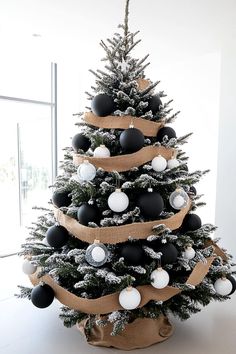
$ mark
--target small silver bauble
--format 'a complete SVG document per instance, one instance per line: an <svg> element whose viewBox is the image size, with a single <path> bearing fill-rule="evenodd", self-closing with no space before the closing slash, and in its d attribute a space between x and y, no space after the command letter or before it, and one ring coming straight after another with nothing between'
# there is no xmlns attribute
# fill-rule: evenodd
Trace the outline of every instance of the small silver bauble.
<svg viewBox="0 0 236 354"><path fill-rule="evenodd" d="M187 247L184 252L183 255L184 258L190 260L194 258L196 253L194 249L190 246L187 246Z"/></svg>
<svg viewBox="0 0 236 354"><path fill-rule="evenodd" d="M170 205L175 209L179 210L187 206L187 205L189 201L189 197L187 193L181 188L177 188L174 192L172 192L169 198Z"/></svg>
<svg viewBox="0 0 236 354"><path fill-rule="evenodd" d="M86 250L85 258L87 262L91 265L95 267L99 267L106 263L106 262L108 258L108 251L105 245L97 240L95 240L93 244L89 246Z"/></svg>
<svg viewBox="0 0 236 354"><path fill-rule="evenodd" d="M170 158L172 159L168 160L167 165L168 169L170 169L177 168L180 164L180 162L175 158Z"/></svg>
<svg viewBox="0 0 236 354"><path fill-rule="evenodd" d="M170 277L169 279L169 274L163 269L160 267L159 267L151 273L151 278L150 276L151 281L151 285L156 288L159 289L165 288L169 283Z"/></svg>
<svg viewBox="0 0 236 354"><path fill-rule="evenodd" d="M111 210L115 212L121 212L128 208L129 203L129 199L127 195L119 189L117 189L109 196L108 201L108 205Z"/></svg>
<svg viewBox="0 0 236 354"><path fill-rule="evenodd" d="M90 181L94 179L96 175L96 170L95 166L88 161L89 160L84 160L84 162L78 167L77 172L78 176L81 181Z"/></svg>
<svg viewBox="0 0 236 354"><path fill-rule="evenodd" d="M93 156L95 157L99 157L103 158L110 157L110 152L108 148L104 145L101 145L97 147L94 151Z"/></svg>
<svg viewBox="0 0 236 354"><path fill-rule="evenodd" d="M161 172L165 170L167 166L167 162L165 158L160 155L159 155L155 157L154 157L151 163L153 170L157 172Z"/></svg>
<svg viewBox="0 0 236 354"><path fill-rule="evenodd" d="M130 286L121 291L119 295L119 302L122 307L127 310L131 310L137 308L139 305L141 301L141 295L139 291L135 288Z"/></svg>
<svg viewBox="0 0 236 354"><path fill-rule="evenodd" d="M231 282L227 278L223 277L218 279L217 279L214 284L214 286L216 293L222 296L226 296L230 294L233 289L233 286Z"/></svg>
<svg viewBox="0 0 236 354"><path fill-rule="evenodd" d="M30 275L35 273L37 269L37 266L33 264L33 263L26 259L26 261L25 259L22 265L22 269L25 274Z"/></svg>

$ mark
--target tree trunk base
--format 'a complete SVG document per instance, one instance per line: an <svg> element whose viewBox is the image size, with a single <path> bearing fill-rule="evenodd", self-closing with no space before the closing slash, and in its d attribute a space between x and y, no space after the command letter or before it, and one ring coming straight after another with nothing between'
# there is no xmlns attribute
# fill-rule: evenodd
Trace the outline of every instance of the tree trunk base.
<svg viewBox="0 0 236 354"><path fill-rule="evenodd" d="M119 334L115 336L111 336L112 328L112 324L109 324L104 327L102 327L95 325L89 333L85 330L87 320L84 320L78 323L77 326L80 332L84 334L89 344L96 346L108 347L112 347L124 350L131 350L139 348L144 348L163 341L167 339L172 335L173 331L173 327L166 316L161 315L156 319L144 318L140 318L136 319L131 323L127 324L124 331Z"/></svg>

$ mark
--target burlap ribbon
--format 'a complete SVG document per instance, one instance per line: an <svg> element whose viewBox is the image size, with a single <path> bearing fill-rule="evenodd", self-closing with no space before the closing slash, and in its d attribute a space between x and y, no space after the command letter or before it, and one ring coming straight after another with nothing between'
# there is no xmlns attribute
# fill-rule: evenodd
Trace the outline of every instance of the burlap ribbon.
<svg viewBox="0 0 236 354"><path fill-rule="evenodd" d="M160 128L164 126L164 122L159 122L159 123L140 118L134 117L129 115L125 116L113 116L99 117L95 115L91 112L85 112L83 120L88 124L99 128L112 129L121 129L121 130L129 128L130 124L133 124L135 128L141 130L144 136L151 137L155 137Z"/></svg>
<svg viewBox="0 0 236 354"><path fill-rule="evenodd" d="M70 308L89 314L106 314L114 311L123 309L119 302L119 292L111 294L94 299L81 298L71 293L59 285L48 275L38 278L36 273L29 276L33 285L37 285L41 281L45 282L53 288L56 297L61 303ZM165 301L182 292L180 289L170 286L168 286L162 289L157 289L150 285L143 285L137 287L141 295L141 302L138 307L142 307L147 304L150 300ZM208 257L205 262L198 262L194 268L186 282L188 284L195 286L201 283L208 271L215 257Z"/></svg>
<svg viewBox="0 0 236 354"><path fill-rule="evenodd" d="M73 155L73 161L76 166L80 165L84 160L88 160L91 163L98 168L99 167L108 172L116 171L120 172L129 171L131 168L140 166L147 162L151 161L155 156L161 155L167 160L171 159L175 153L175 149L171 148L166 148L163 146L146 146L141 149L137 152L130 154L108 157L104 158L100 157L99 158L93 157L89 157L84 155L76 154Z"/></svg>
<svg viewBox="0 0 236 354"><path fill-rule="evenodd" d="M159 225L163 224L168 228L172 230L178 229L182 224L185 215L189 212L191 205L190 201L187 206L174 215L167 219L158 220L146 222L138 223L134 223L125 225L108 227L101 227L93 228L85 226L81 224L76 220L66 215L59 209L54 208L54 213L55 217L59 224L63 226L75 237L85 242L92 243L96 240L100 240L100 242L110 244L115 244L127 241L131 237L138 239L145 239L149 236L153 234L153 227Z"/></svg>

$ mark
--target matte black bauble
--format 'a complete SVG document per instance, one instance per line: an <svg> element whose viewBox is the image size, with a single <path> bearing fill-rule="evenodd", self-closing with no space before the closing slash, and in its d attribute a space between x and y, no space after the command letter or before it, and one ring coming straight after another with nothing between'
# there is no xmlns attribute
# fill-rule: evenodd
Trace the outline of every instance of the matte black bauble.
<svg viewBox="0 0 236 354"><path fill-rule="evenodd" d="M52 247L56 248L60 248L64 246L67 242L69 238L69 234L66 228L60 225L53 225L47 230L46 235L46 239L48 244Z"/></svg>
<svg viewBox="0 0 236 354"><path fill-rule="evenodd" d="M142 132L139 129L135 128L128 128L121 133L120 138L120 144L122 148L125 152L132 153L137 151L141 149L144 145L144 136Z"/></svg>
<svg viewBox="0 0 236 354"><path fill-rule="evenodd" d="M88 138L82 133L77 133L72 139L72 146L73 148L76 152L81 149L82 150L86 152L89 148L91 146L91 142L90 142L89 138Z"/></svg>
<svg viewBox="0 0 236 354"><path fill-rule="evenodd" d="M151 97L148 101L148 105L146 109L148 111L150 111L151 110L153 114L155 114L160 111L160 107L162 104L162 102L159 96L160 95L155 95Z"/></svg>
<svg viewBox="0 0 236 354"><path fill-rule="evenodd" d="M88 223L91 222L98 223L100 220L100 213L98 207L94 204L83 203L79 208L77 213L77 217L79 221L82 225L88 226Z"/></svg>
<svg viewBox="0 0 236 354"><path fill-rule="evenodd" d="M162 253L161 260L161 264L163 265L168 264L172 264L176 262L177 261L178 253L178 252L175 246L171 243L167 243L165 244L161 244L163 245L156 249L157 252L161 252Z"/></svg>
<svg viewBox="0 0 236 354"><path fill-rule="evenodd" d="M31 300L34 305L39 308L45 308L49 306L53 302L54 298L54 292L52 288L47 284L42 284L44 285L38 285L33 288L31 294Z"/></svg>
<svg viewBox="0 0 236 354"><path fill-rule="evenodd" d="M232 288L233 286L232 290L229 295L231 295L235 292L236 288L236 279L233 277L235 276L229 275L228 274L227 278L232 284Z"/></svg>
<svg viewBox="0 0 236 354"><path fill-rule="evenodd" d="M169 127L164 127L160 129L157 134L157 141L161 143L162 142L164 137L167 136L167 139L170 140L172 138L176 138L176 133L173 128Z"/></svg>
<svg viewBox="0 0 236 354"><path fill-rule="evenodd" d="M189 190L189 192L195 195L196 196L197 195L197 191L195 187L196 186L191 186Z"/></svg>
<svg viewBox="0 0 236 354"><path fill-rule="evenodd" d="M164 204L163 200L161 196L158 192L146 192L141 195L138 200L138 205L141 211L142 215L149 219L156 219L164 209Z"/></svg>
<svg viewBox="0 0 236 354"><path fill-rule="evenodd" d="M113 98L110 96L106 94L97 94L92 100L91 105L91 109L94 114L98 116L103 117L109 115L114 112L115 108L115 104Z"/></svg>
<svg viewBox="0 0 236 354"><path fill-rule="evenodd" d="M120 255L124 258L124 262L128 265L139 265L143 263L145 255L143 250L141 246L138 244L130 243L128 243L121 246Z"/></svg>
<svg viewBox="0 0 236 354"><path fill-rule="evenodd" d="M70 191L58 191L60 190L53 192L52 200L53 204L59 208L62 207L68 207L71 203L71 196L67 195L70 194Z"/></svg>
<svg viewBox="0 0 236 354"><path fill-rule="evenodd" d="M200 217L196 214L190 213L192 214L187 214L184 219L182 225L182 230L186 232L189 231L194 231L200 228L202 224Z"/></svg>

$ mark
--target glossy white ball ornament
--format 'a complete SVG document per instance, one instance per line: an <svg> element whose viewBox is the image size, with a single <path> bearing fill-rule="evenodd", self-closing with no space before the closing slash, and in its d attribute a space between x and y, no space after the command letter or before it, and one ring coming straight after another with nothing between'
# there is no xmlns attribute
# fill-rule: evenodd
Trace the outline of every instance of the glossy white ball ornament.
<svg viewBox="0 0 236 354"><path fill-rule="evenodd" d="M169 283L169 279L170 281L169 275L165 270L160 267L159 267L151 273L151 278L150 276L151 284L152 286L158 289L160 289L165 288Z"/></svg>
<svg viewBox="0 0 236 354"><path fill-rule="evenodd" d="M233 289L233 287L232 283L228 279L224 277L225 278L221 278L217 279L215 283L214 282L214 287L217 294L224 296L226 296L230 294Z"/></svg>
<svg viewBox="0 0 236 354"><path fill-rule="evenodd" d="M95 242L86 249L85 258L88 263L93 266L97 267L101 266L106 263L106 262L108 258L108 251L105 245L96 240L95 241Z"/></svg>
<svg viewBox="0 0 236 354"><path fill-rule="evenodd" d="M169 198L170 205L175 209L179 210L187 206L187 205L189 201L189 197L188 195L183 189L179 188L172 192Z"/></svg>
<svg viewBox="0 0 236 354"><path fill-rule="evenodd" d="M95 157L99 157L103 158L110 157L110 152L108 148L104 145L101 145L97 147L94 151L93 156Z"/></svg>
<svg viewBox="0 0 236 354"><path fill-rule="evenodd" d="M168 160L167 165L168 169L170 169L177 168L180 164L180 162L175 158L170 158L172 159Z"/></svg>
<svg viewBox="0 0 236 354"><path fill-rule="evenodd" d="M123 211L128 208L129 203L129 199L127 195L119 189L117 189L109 196L108 201L108 205L111 210L118 213Z"/></svg>
<svg viewBox="0 0 236 354"><path fill-rule="evenodd" d="M26 261L25 259L22 265L22 269L25 274L30 275L35 273L37 269L37 266L33 264L33 263L26 259Z"/></svg>
<svg viewBox="0 0 236 354"><path fill-rule="evenodd" d="M139 291L135 288L130 286L121 291L119 295L119 302L122 307L127 310L131 310L137 308L139 305L141 301L141 295Z"/></svg>
<svg viewBox="0 0 236 354"><path fill-rule="evenodd" d="M190 246L188 246L185 250L183 254L183 257L186 259L190 260L194 258L196 253L194 249Z"/></svg>
<svg viewBox="0 0 236 354"><path fill-rule="evenodd" d="M159 155L155 157L154 157L151 163L153 170L157 172L161 172L165 170L167 166L167 162L165 158L160 155Z"/></svg>
<svg viewBox="0 0 236 354"><path fill-rule="evenodd" d="M78 167L77 172L79 179L83 181L90 181L94 179L96 175L96 170L95 166L88 161L89 160L84 160L84 162Z"/></svg>

